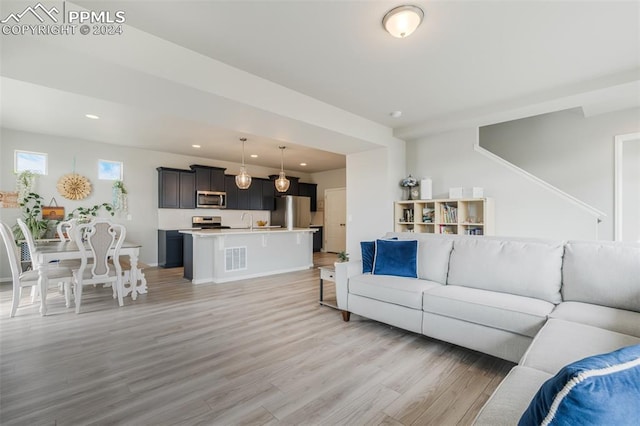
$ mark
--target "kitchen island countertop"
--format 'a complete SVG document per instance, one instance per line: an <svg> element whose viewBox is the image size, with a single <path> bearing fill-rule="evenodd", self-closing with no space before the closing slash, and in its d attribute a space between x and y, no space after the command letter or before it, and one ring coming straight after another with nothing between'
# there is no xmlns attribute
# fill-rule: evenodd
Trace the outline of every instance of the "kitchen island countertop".
<svg viewBox="0 0 640 426"><path fill-rule="evenodd" d="M192 230L186 229L180 230L181 233L190 234L203 237L223 235L244 234L276 233L291 232L316 232L318 229L310 228L295 228L291 230L285 228L263 227L254 227L253 229L247 228L238 228L216 229L197 229Z"/></svg>

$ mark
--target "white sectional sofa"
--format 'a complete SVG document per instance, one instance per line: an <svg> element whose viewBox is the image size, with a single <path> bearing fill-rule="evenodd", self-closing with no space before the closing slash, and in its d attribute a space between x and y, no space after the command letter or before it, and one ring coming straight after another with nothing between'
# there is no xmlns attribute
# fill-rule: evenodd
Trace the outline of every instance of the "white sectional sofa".
<svg viewBox="0 0 640 426"><path fill-rule="evenodd" d="M504 380L483 408L474 423L483 425L516 424L541 385L567 364L589 356L612 351L625 346L640 344L640 245L606 242L588 242L488 237L469 237L427 234L388 233L385 239L418 240L417 278L363 274L361 260L336 264L336 282L337 302L346 322L352 313L518 363Z"/></svg>

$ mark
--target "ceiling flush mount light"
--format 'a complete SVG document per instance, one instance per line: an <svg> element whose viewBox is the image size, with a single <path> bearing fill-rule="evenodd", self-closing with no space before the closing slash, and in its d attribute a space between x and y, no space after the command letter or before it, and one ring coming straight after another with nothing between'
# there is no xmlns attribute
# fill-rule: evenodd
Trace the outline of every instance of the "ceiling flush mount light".
<svg viewBox="0 0 640 426"><path fill-rule="evenodd" d="M397 110L399 111L394 111L389 114L392 118L400 118L402 115L402 111L401 111Z"/></svg>
<svg viewBox="0 0 640 426"><path fill-rule="evenodd" d="M418 27L421 23L424 17L424 13L419 7L411 5L403 5L390 10L384 17L382 23L384 28L393 36L397 38L404 38L412 34Z"/></svg>
<svg viewBox="0 0 640 426"><path fill-rule="evenodd" d="M235 178L235 183L239 189L246 189L250 188L252 177L247 173L244 160L244 145L247 139L245 138L239 138L242 143L242 165L240 169L240 173Z"/></svg>
<svg viewBox="0 0 640 426"><path fill-rule="evenodd" d="M85 114L86 119L87 118L96 120L100 118L99 116L92 114Z"/></svg>
<svg viewBox="0 0 640 426"><path fill-rule="evenodd" d="M197 149L198 148L202 147L201 146L196 144L193 144L192 147Z"/></svg>
<svg viewBox="0 0 640 426"><path fill-rule="evenodd" d="M286 177L283 167L283 153L286 146L278 146L281 151L281 171L278 177L275 182L275 187L278 192L285 192L289 189L290 181Z"/></svg>
<svg viewBox="0 0 640 426"><path fill-rule="evenodd" d="M307 166L307 163L302 162L301 164L300 162L300 166L304 166L302 167Z"/></svg>
<svg viewBox="0 0 640 426"><path fill-rule="evenodd" d="M258 158L258 155L256 154L251 154L250 157L253 158Z"/></svg>

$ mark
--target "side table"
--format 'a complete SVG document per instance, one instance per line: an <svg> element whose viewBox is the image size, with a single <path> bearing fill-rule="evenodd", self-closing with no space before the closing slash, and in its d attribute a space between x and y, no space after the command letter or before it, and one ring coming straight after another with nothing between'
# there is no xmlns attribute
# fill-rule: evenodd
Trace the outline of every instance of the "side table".
<svg viewBox="0 0 640 426"><path fill-rule="evenodd" d="M324 281L335 282L335 268L326 266L328 267L319 267L320 271L320 277L319 300L319 304L333 308L338 310L338 306L324 302Z"/></svg>

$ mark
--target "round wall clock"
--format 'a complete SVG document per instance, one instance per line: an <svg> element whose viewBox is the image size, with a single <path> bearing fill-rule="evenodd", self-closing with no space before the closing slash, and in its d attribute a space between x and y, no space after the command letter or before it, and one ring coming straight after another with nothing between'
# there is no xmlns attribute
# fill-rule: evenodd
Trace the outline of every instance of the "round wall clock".
<svg viewBox="0 0 640 426"><path fill-rule="evenodd" d="M58 181L57 186L57 190L64 198L72 200L81 200L87 197L91 192L91 183L87 178L78 174L73 173L71 174L63 175Z"/></svg>

